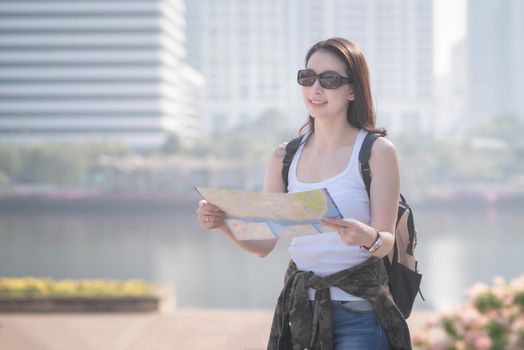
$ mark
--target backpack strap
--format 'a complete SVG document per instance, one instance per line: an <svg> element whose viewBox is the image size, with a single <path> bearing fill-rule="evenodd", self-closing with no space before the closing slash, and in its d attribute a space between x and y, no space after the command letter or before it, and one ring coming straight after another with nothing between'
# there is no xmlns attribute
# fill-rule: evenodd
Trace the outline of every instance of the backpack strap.
<svg viewBox="0 0 524 350"><path fill-rule="evenodd" d="M376 139L382 135L378 133L368 133L365 138L361 147L359 154L359 159L361 170L362 175L368 196L370 200L370 191L371 179L369 162L371 151L372 146Z"/></svg>
<svg viewBox="0 0 524 350"><path fill-rule="evenodd" d="M369 199L370 199L370 192L371 178L369 162L371 152L371 148L375 140L382 136L380 133L368 133L364 140L359 153L359 160L363 179ZM413 214L403 195L401 194L398 208L396 225L398 225L400 219L406 210L410 210L410 214L408 217L408 229L410 233L410 242L415 242L409 244L407 253L413 255L413 252L416 245L416 238ZM393 248L393 255L391 263L388 256L386 256L382 259L389 276L392 271L393 265L398 263L398 248L396 239ZM425 299L421 292L420 287L419 286L418 292L424 302ZM417 263L416 261L415 271L418 271Z"/></svg>
<svg viewBox="0 0 524 350"><path fill-rule="evenodd" d="M371 149L374 142L383 135L376 133L368 133L365 138L361 147L359 154L359 160L363 179L369 199L370 199L370 194L371 178L369 161L371 153ZM396 241L395 241L393 249L393 256L392 262L394 263L398 262L398 249ZM392 264L386 255L383 259L385 266L389 273L392 267ZM397 218L396 225L398 222L403 213L404 212L399 210L397 213Z"/></svg>
<svg viewBox="0 0 524 350"><path fill-rule="evenodd" d="M302 135L295 138L288 142L285 148L286 153L283 160L282 175L285 187L285 191L287 192L288 184L288 177L290 166L292 162L294 156L298 149L300 145L304 135Z"/></svg>

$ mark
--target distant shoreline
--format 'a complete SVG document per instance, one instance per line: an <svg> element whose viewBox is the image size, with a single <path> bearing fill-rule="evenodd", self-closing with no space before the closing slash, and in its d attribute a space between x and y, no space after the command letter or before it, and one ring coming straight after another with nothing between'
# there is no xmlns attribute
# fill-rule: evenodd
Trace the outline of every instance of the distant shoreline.
<svg viewBox="0 0 524 350"><path fill-rule="evenodd" d="M105 192L76 189L64 190L4 192L0 194L0 213L36 211L90 211L117 210L128 211L150 209L148 210L170 211L174 209L195 208L201 198L198 193L174 193L152 192ZM416 208L464 210L494 209L517 209L524 208L524 193L501 193L482 191L444 191L434 194L429 194L412 198L407 195L407 200L409 204Z"/></svg>
<svg viewBox="0 0 524 350"><path fill-rule="evenodd" d="M39 193L4 193L0 194L0 213L6 212L31 211L52 211L56 210L63 211L70 211L91 210L95 211L114 210L130 211L147 209L165 211L170 211L190 206L195 207L201 198L198 193L174 194L147 192L112 192L64 191L55 191L57 192Z"/></svg>

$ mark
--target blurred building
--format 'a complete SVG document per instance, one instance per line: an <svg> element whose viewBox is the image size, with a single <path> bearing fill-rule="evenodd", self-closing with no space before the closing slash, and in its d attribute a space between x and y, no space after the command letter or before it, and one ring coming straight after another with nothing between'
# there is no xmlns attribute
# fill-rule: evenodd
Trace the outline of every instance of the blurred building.
<svg viewBox="0 0 524 350"><path fill-rule="evenodd" d="M435 136L442 139L458 141L464 138L467 134L468 129L467 116L467 92L468 86L467 71L467 39L462 39L452 48L450 60L450 72L436 79L435 85L436 113L437 117L434 121Z"/></svg>
<svg viewBox="0 0 524 350"><path fill-rule="evenodd" d="M255 119L269 110L281 110L287 115L294 113L288 108L291 89L295 88L294 73L288 65L289 61L289 8L287 1L275 0L252 1L234 0L230 1L220 0L201 0L197 1L187 0L187 37L188 63L202 73L207 83L205 111L207 132L215 132L235 126L243 121Z"/></svg>
<svg viewBox="0 0 524 350"><path fill-rule="evenodd" d="M203 74L208 82L205 116L209 131L233 126L245 119L255 119L269 109L276 109L295 122L305 121L307 116L296 80L296 71L304 66L304 58L307 51L314 43L332 36L341 36L357 43L363 50L369 63L379 125L387 127L392 134L404 132L419 133L431 133L433 107L433 17L432 0L373 0L367 1L345 0L295 0L283 1L201 0L197 1L187 1L187 36L188 62Z"/></svg>
<svg viewBox="0 0 524 350"><path fill-rule="evenodd" d="M468 94L467 101L468 113L472 123L502 115L515 115L524 119L524 2L517 0L476 0L467 2L467 40Z"/></svg>
<svg viewBox="0 0 524 350"><path fill-rule="evenodd" d="M200 101L203 96L204 82L202 76L183 62L185 55L185 6L182 0L107 0L47 1L1 0L0 5L0 140L21 143L56 141L116 140L134 148L154 147L160 145L168 133L177 133L181 139L194 138L200 131Z"/></svg>

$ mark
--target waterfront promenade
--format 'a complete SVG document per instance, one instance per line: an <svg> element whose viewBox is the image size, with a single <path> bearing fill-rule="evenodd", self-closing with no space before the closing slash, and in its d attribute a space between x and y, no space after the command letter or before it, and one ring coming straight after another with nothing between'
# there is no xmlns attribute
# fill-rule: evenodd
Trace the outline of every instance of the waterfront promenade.
<svg viewBox="0 0 524 350"><path fill-rule="evenodd" d="M232 309L178 309L169 314L0 314L0 349L33 350L106 350L158 350L171 349L186 350L261 350L265 348L272 317L272 310ZM429 311L415 311L408 320L412 332L419 328L434 314Z"/></svg>

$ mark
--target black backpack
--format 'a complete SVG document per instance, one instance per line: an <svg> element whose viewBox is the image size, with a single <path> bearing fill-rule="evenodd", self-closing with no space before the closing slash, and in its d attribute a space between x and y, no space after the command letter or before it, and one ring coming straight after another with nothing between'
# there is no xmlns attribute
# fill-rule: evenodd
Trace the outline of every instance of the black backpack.
<svg viewBox="0 0 524 350"><path fill-rule="evenodd" d="M389 289L397 306L405 317L408 318L411 312L417 293L424 299L420 291L420 286L422 275L418 272L417 263L414 255L414 251L417 243L417 232L415 228L413 212L402 194L400 196L397 216L395 238L395 243L393 248L389 255L384 257L383 261L388 274ZM359 155L360 168L369 198L370 194L371 177L370 172L369 161L372 145L377 138L383 136L378 133L368 133L363 142ZM296 152L302 141L304 135L302 135L288 142L286 146L286 154L283 160L282 176L287 192L289 168Z"/></svg>

